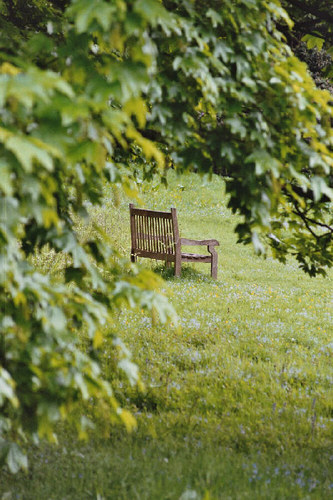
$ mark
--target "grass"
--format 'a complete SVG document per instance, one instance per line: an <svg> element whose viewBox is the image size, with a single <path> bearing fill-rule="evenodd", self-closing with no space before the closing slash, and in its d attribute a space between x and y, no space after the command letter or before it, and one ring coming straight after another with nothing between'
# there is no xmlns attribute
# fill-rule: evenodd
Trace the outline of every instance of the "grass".
<svg viewBox="0 0 333 500"><path fill-rule="evenodd" d="M121 380L116 381L116 390L123 402L137 418L138 430L130 436L118 427L110 435L104 433L103 418L98 425L98 430L88 443L79 443L68 429L62 431L59 447L30 448L30 471L13 477L4 472L0 473L0 499L170 499L174 500L257 499L333 498L333 316L333 272L326 278L307 278L292 260L285 266L268 258L264 260L255 256L251 247L238 246L233 231L237 219L227 210L222 180L216 177L209 183L194 175L177 178L171 174L168 188L141 185L143 205L158 210L177 206L181 236L192 238L215 238L220 240L218 281L210 280L208 264L183 266L181 278L174 278L171 271L147 259L142 265L153 268L165 277L165 291L178 313L180 329L174 325L154 325L150 317L140 311L123 311L118 318L119 334L131 349L147 389L144 393L129 387ZM128 200L123 199L119 208L106 195L105 208L94 213L95 220L106 229L123 255L129 255ZM108 344L106 340L104 347L105 376L111 376L108 360Z"/></svg>

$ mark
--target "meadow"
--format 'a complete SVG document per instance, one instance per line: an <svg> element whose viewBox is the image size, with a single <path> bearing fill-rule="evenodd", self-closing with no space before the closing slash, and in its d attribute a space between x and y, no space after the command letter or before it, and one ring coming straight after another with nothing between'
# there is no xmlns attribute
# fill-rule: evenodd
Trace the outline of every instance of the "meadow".
<svg viewBox="0 0 333 500"><path fill-rule="evenodd" d="M179 177L171 172L167 189L156 181L139 185L142 206L153 209L177 208L181 236L200 239L215 238L220 240L218 280L210 279L208 264L183 264L181 278L174 278L173 270L149 260L141 260L140 265L154 270L164 278L163 290L178 314L178 323L160 324L141 310L122 310L116 319L120 337L132 353L132 359L139 367L145 390L130 387L120 376L114 380L116 391L123 404L136 417L138 428L131 435L117 425L110 431L100 415L90 441L80 443L70 429L60 429L60 444L29 448L30 470L15 476L0 471L0 500L44 499L205 500L228 499L333 499L333 271L329 271L327 277L308 278L291 258L285 265L271 259L257 257L251 246L238 245L233 230L239 219L227 209L223 180L214 175L211 181L193 174ZM116 208L112 194L106 189L105 206L93 214L94 220L107 231L122 256L129 259L130 241L128 199L122 195ZM39 263L48 272L57 273L63 264L62 260L45 254ZM103 346L105 377L113 377L107 336ZM82 235L92 228L81 226Z"/></svg>

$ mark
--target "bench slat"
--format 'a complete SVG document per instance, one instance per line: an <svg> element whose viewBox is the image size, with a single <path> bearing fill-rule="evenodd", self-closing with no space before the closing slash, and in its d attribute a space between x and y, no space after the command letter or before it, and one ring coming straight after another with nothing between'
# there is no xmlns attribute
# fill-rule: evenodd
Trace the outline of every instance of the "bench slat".
<svg viewBox="0 0 333 500"><path fill-rule="evenodd" d="M170 262L175 262L176 258L175 254L170 254L162 252L151 252L144 250L137 250L136 252L136 256L141 257L145 257L154 259L158 260L162 260Z"/></svg>
<svg viewBox="0 0 333 500"><path fill-rule="evenodd" d="M188 253L182 253L181 256L181 260L185 262L197 261L198 262L211 262L211 256L209 255L194 254Z"/></svg>
<svg viewBox="0 0 333 500"><path fill-rule="evenodd" d="M206 240L198 240L183 238L181 238L181 244L187 246L197 246L204 245L209 246L207 245L215 246L219 246L219 242L218 241L214 239Z"/></svg>
<svg viewBox="0 0 333 500"><path fill-rule="evenodd" d="M151 217L157 219L165 218L166 219L171 219L172 217L171 213L170 212L158 211L142 209L134 208L132 210L132 215L138 216L142 216Z"/></svg>

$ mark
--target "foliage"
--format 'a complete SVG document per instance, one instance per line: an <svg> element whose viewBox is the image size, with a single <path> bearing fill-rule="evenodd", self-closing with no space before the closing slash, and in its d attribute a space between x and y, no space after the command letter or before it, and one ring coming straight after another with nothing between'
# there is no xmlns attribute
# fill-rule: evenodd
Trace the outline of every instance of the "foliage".
<svg viewBox="0 0 333 500"><path fill-rule="evenodd" d="M1 455L13 471L26 463L13 443L38 435L54 439L54 423L75 415L74 406L83 400L107 401L129 428L133 420L120 408L100 370L99 351L104 333L112 335L114 312L122 303L158 310L165 319L171 312L163 299L148 289L157 287L155 278L139 275L136 267L123 270L103 231L90 240L79 241L73 220L89 218L87 207L103 205L103 186L108 182L131 193L132 173L148 177L172 162L177 168L210 171L213 165L233 173L227 185L231 207L244 217L237 229L240 241L253 241L258 252L264 251L264 238L281 261L289 253L295 254L302 268L313 276L332 264L332 189L328 184L333 162L330 94L316 89L304 65L294 58L276 27L276 21L291 22L277 0L230 0L206 2L142 0L97 0L47 1L1 0L0 99L1 280L0 287L2 309L0 355ZM33 254L45 248L63 255L67 269L53 277L39 272L32 263ZM76 420L80 434L85 434L86 419ZM123 363L129 370L130 381L136 373L131 363Z"/></svg>
<svg viewBox="0 0 333 500"><path fill-rule="evenodd" d="M147 82L143 61L147 57L142 49L134 49L136 54L131 61L121 61L110 46L104 62L92 53L94 33L107 39L118 31L110 21L116 9L121 19L125 14L126 6L104 5L106 12L96 21L87 1L84 5L74 3L66 15L44 2L33 2L32 25L21 26L30 5L19 1L16 6L16 18L12 18L11 2L2 3L2 8L8 8L7 14L2 14L3 27L0 57L0 92L1 114L0 140L1 238L1 270L0 407L0 458L14 472L26 465L26 459L16 444L31 436L55 441L54 426L61 419L73 419L82 438L92 423L85 417L77 417L77 403L94 400L111 408L110 417L121 419L129 430L135 426L134 418L121 409L112 391L111 382L104 379L100 366L100 349L105 333L112 347L114 363L127 374L131 383L138 383L137 367L130 362L128 353L115 338L114 321L115 310L125 304L153 310L166 317L173 314L171 308L157 292L159 283L151 274L141 275L136 267L124 266L108 243L108 237L97 227L95 236L84 241L79 240L74 224L75 219L89 220L88 206L102 204L104 182L121 183L130 193L131 185L125 176L121 178L113 161L113 148L116 141L124 142L136 133L130 111ZM47 248L51 252L63 254L65 270L55 275L42 273L33 265L32 258L36 250ZM160 153L146 140L145 147L160 160ZM112 95L117 95L118 105L108 106ZM123 33L123 44L129 37L133 43L136 38ZM138 20L145 26L148 21L143 17ZM128 106L128 112L119 108L120 104ZM142 33L140 29L138 35L140 48Z"/></svg>
<svg viewBox="0 0 333 500"><path fill-rule="evenodd" d="M119 316L119 329L125 342L130 343L146 387L145 394L131 387L124 388L124 380L118 376L114 381L114 390L137 418L138 430L130 435L115 429L107 431L103 415L90 443L79 443L68 429L61 433L59 446L30 447L29 456L34 457L31 472L12 478L4 470L0 477L0 497L6 493L19 500L85 498L124 499L135 498L142 500L178 500L186 490L196 490L198 499L316 499L331 498L333 489L332 417L333 403L332 365L333 343L333 270L328 270L328 278L304 276L292 258L286 266L270 259L257 259L251 247L238 246L233 231L235 217L227 207L223 180L216 176L206 184L195 174L178 177L171 170L168 175L168 189L159 186L157 177L153 184L141 183L141 194L145 203L157 209L167 207L171 202L177 205L182 234L197 237L216 237L220 240L218 281L210 280L208 264L191 264L182 267L182 279L175 279L171 270L161 267L174 306L179 314L180 331L172 325L154 325L149 315L141 311L123 311ZM108 199L107 215L96 211L93 217L111 228L115 216L119 222L118 249L128 248L128 199L121 197L120 207L116 209ZM109 346L106 340L103 344L105 374L112 371ZM146 260L146 265L155 267L157 263Z"/></svg>
<svg viewBox="0 0 333 500"><path fill-rule="evenodd" d="M321 0L300 2L299 0L293 0L290 2L283 2L284 7L286 8L294 23L292 31L284 30L284 33L292 49L299 59L307 63L310 72L317 86L320 88L329 90L333 95L333 66L332 62L333 48L333 10L330 11L326 3Z"/></svg>
<svg viewBox="0 0 333 500"><path fill-rule="evenodd" d="M273 247L275 256L283 261L288 253L296 255L302 268L313 276L332 264L332 218L330 204L332 197L330 178L332 170L332 130L330 120L332 113L330 93L317 90L305 67L281 41L281 34L274 29L275 20L291 23L277 4L256 2L219 2L220 12L209 8L199 2L181 7L169 1L167 7L181 14L185 33L177 42L165 37L162 26L157 36L158 56L157 68L163 68L151 83L151 114L149 125L154 131L161 129L161 141L167 141L173 163L177 166L228 171L230 178L226 191L231 195L230 207L242 214L245 220L237 228L240 241L253 242L258 252L265 251L260 233L266 233L266 243ZM197 35L202 32L200 47Z"/></svg>
<svg viewBox="0 0 333 500"><path fill-rule="evenodd" d="M309 49L316 47L320 50L324 44L326 50L331 51L333 44L333 31L332 27L333 23L333 11L332 7L322 0L290 0L287 2L283 0L282 3L284 7L288 12L292 18L294 22L293 36L299 40L300 37L306 37Z"/></svg>

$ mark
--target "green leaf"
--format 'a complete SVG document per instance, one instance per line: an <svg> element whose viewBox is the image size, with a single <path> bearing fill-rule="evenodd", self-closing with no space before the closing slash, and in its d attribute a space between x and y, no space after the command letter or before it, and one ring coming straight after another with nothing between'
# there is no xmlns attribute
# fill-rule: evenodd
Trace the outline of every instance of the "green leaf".
<svg viewBox="0 0 333 500"><path fill-rule="evenodd" d="M49 37L42 33L38 33L32 37L28 40L27 47L30 52L37 55L41 52L51 52L53 48L53 42Z"/></svg>
<svg viewBox="0 0 333 500"><path fill-rule="evenodd" d="M255 171L256 175L260 176L268 171L272 171L277 178L279 175L279 163L268 151L260 149L256 149L246 158L245 163L249 163L254 162L255 164Z"/></svg>
<svg viewBox="0 0 333 500"><path fill-rule="evenodd" d="M89 30L93 25L93 21L96 20L105 31L107 31L111 22L111 18L116 8L116 6L100 0L94 2L90 0L76 0L68 10L68 14L73 16L75 20L75 23L78 33L83 33Z"/></svg>
<svg viewBox="0 0 333 500"><path fill-rule="evenodd" d="M0 163L0 190L6 195L11 196L13 193L13 184L10 170L8 166L6 165L1 165Z"/></svg>
<svg viewBox="0 0 333 500"><path fill-rule="evenodd" d="M7 370L0 366L0 408L4 403L7 398L14 407L18 408L19 402L15 394L15 383L13 379L10 375Z"/></svg>
<svg viewBox="0 0 333 500"><path fill-rule="evenodd" d="M132 362L128 359L123 359L118 363L118 367L125 372L130 383L133 386L137 384L139 376L138 367L135 363Z"/></svg>
<svg viewBox="0 0 333 500"><path fill-rule="evenodd" d="M226 122L230 127L233 134L239 135L242 139L246 137L247 130L244 123L241 119L240 117L235 116L235 117L227 119Z"/></svg>
<svg viewBox="0 0 333 500"><path fill-rule="evenodd" d="M307 34L303 36L301 40L305 42L306 42L308 49L312 49L316 48L319 50L321 50L325 41L323 38L314 36L315 35Z"/></svg>
<svg viewBox="0 0 333 500"><path fill-rule="evenodd" d="M33 160L36 160L48 170L51 171L53 168L53 159L45 150L38 147L33 143L30 139L17 136L11 136L5 143L7 149L11 151L17 158L23 167L27 172L31 172L33 167Z"/></svg>
<svg viewBox="0 0 333 500"><path fill-rule="evenodd" d="M15 475L19 470L23 469L27 469L28 465L28 461L27 457L23 452L21 448L15 443L9 443L6 459L6 462L10 472Z"/></svg>
<svg viewBox="0 0 333 500"><path fill-rule="evenodd" d="M135 3L135 11L140 13L142 15L154 25L156 25L156 22L160 20L168 20L169 16L167 10L163 8L162 3L157 0L137 0Z"/></svg>
<svg viewBox="0 0 333 500"><path fill-rule="evenodd" d="M324 195L328 196L332 201L333 199L333 189L328 186L323 178L318 176L314 176L311 180L311 187L313 191L314 197L315 202L319 201L322 197Z"/></svg>
<svg viewBox="0 0 333 500"><path fill-rule="evenodd" d="M218 24L223 25L223 19L221 15L216 11L210 8L207 11L206 16L211 19L213 27L217 27Z"/></svg>
<svg viewBox="0 0 333 500"><path fill-rule="evenodd" d="M65 281L68 282L73 281L78 283L81 284L84 276L86 275L86 271L80 268L71 267L67 267L65 270Z"/></svg>
<svg viewBox="0 0 333 500"><path fill-rule="evenodd" d="M256 231L253 231L252 234L252 243L254 247L255 251L258 255L263 254L265 253L265 249L263 243L262 243L258 234Z"/></svg>

